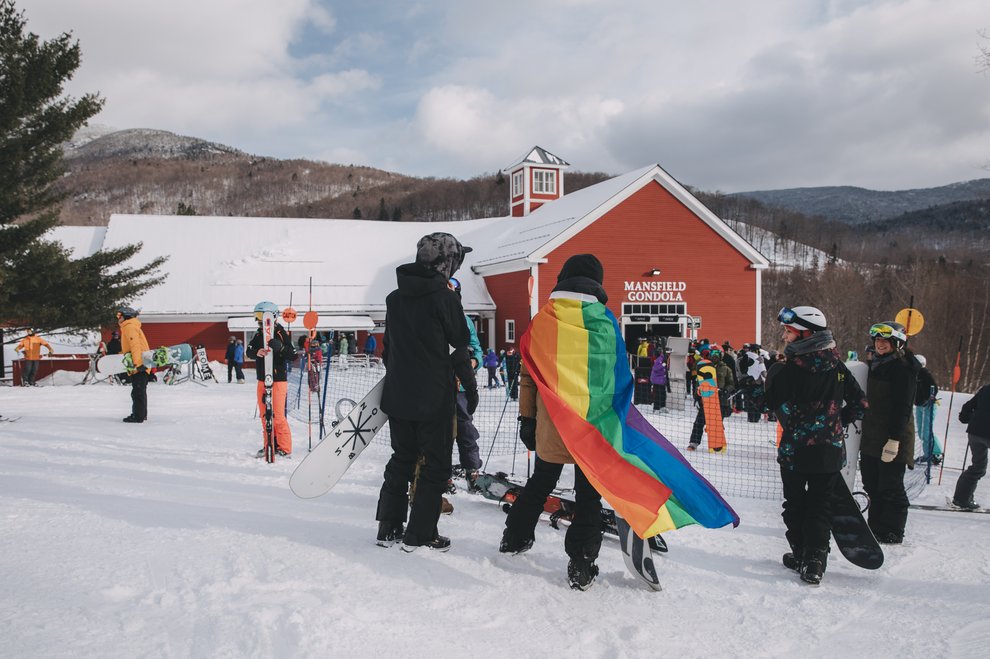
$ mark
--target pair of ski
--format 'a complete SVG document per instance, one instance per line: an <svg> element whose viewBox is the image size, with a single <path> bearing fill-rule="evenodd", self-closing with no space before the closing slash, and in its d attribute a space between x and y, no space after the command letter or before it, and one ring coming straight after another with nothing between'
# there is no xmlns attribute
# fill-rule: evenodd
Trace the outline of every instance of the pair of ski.
<svg viewBox="0 0 990 659"><path fill-rule="evenodd" d="M645 539L639 537L624 519L608 508L602 508L602 529L604 534L616 537L619 541L625 564L629 572L655 591L661 590L652 551L667 553L667 545L660 535ZM508 513L512 505L521 493L523 486L511 480L502 471L494 474L479 473L474 481L474 485L482 496L499 503L504 512ZM575 502L559 492L549 496L544 506L544 512L549 514L549 523L554 529L558 528L561 521L570 523L575 513Z"/></svg>
<svg viewBox="0 0 990 659"><path fill-rule="evenodd" d="M969 509L960 507L953 504L951 498L946 498L946 505L911 504L909 508L921 510L945 512L969 513L986 514L990 514L990 509L983 508Z"/></svg>

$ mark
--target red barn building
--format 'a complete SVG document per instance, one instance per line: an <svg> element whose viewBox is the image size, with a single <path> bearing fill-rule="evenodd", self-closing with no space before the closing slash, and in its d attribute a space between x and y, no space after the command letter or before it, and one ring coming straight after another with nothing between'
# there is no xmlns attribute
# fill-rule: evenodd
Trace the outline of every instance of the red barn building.
<svg viewBox="0 0 990 659"><path fill-rule="evenodd" d="M511 214L505 217L437 223L302 219L113 215L101 244L108 249L143 241L136 265L167 255L166 281L135 300L150 344L203 343L211 359L222 360L229 335L251 338L253 305L262 300L320 314L320 329L353 332L359 348L368 332L381 332L385 319L384 299L395 286L394 267L414 259L416 242L424 233L448 231L474 249L457 276L462 280L464 310L476 320L483 347L501 349L516 342L550 292L563 262L574 253L592 252L603 261L610 308L621 323L627 342L634 347L639 335L702 336L735 344L760 339L761 273L769 261L704 206L658 165L651 165L564 196L564 160L536 146L522 160L509 167Z"/></svg>

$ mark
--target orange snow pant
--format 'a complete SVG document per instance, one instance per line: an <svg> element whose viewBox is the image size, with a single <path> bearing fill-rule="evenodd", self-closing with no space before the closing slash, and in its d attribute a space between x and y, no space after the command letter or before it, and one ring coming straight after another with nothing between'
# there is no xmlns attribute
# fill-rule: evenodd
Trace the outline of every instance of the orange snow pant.
<svg viewBox="0 0 990 659"><path fill-rule="evenodd" d="M291 431L285 415L287 395L287 382L281 382L275 381L273 385L272 393L273 415L273 429L276 441L276 448L288 453L292 453L292 444ZM261 420L263 443L265 436L265 405L264 398L265 388L263 382L257 382L257 396L259 415Z"/></svg>

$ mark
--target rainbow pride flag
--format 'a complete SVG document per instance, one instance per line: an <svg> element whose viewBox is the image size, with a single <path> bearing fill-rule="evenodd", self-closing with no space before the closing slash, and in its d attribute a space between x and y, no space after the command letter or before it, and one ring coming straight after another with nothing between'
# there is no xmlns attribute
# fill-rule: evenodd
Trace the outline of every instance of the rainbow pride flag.
<svg viewBox="0 0 990 659"><path fill-rule="evenodd" d="M628 366L626 349L615 316L593 296L557 291L534 318L520 342L521 355L551 417L568 450L593 485L642 539L693 523L712 528L739 524L739 517L706 479L696 472L675 447L648 422L632 404L634 382Z"/></svg>

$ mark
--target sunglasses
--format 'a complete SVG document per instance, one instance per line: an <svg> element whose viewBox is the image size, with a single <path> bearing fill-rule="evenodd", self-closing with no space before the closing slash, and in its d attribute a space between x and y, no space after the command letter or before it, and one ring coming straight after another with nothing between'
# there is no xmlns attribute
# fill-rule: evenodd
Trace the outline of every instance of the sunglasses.
<svg viewBox="0 0 990 659"><path fill-rule="evenodd" d="M892 339L898 339L902 341L906 341L906 336L902 331L897 329L886 323L879 323L871 326L869 332L871 337L875 338Z"/></svg>

